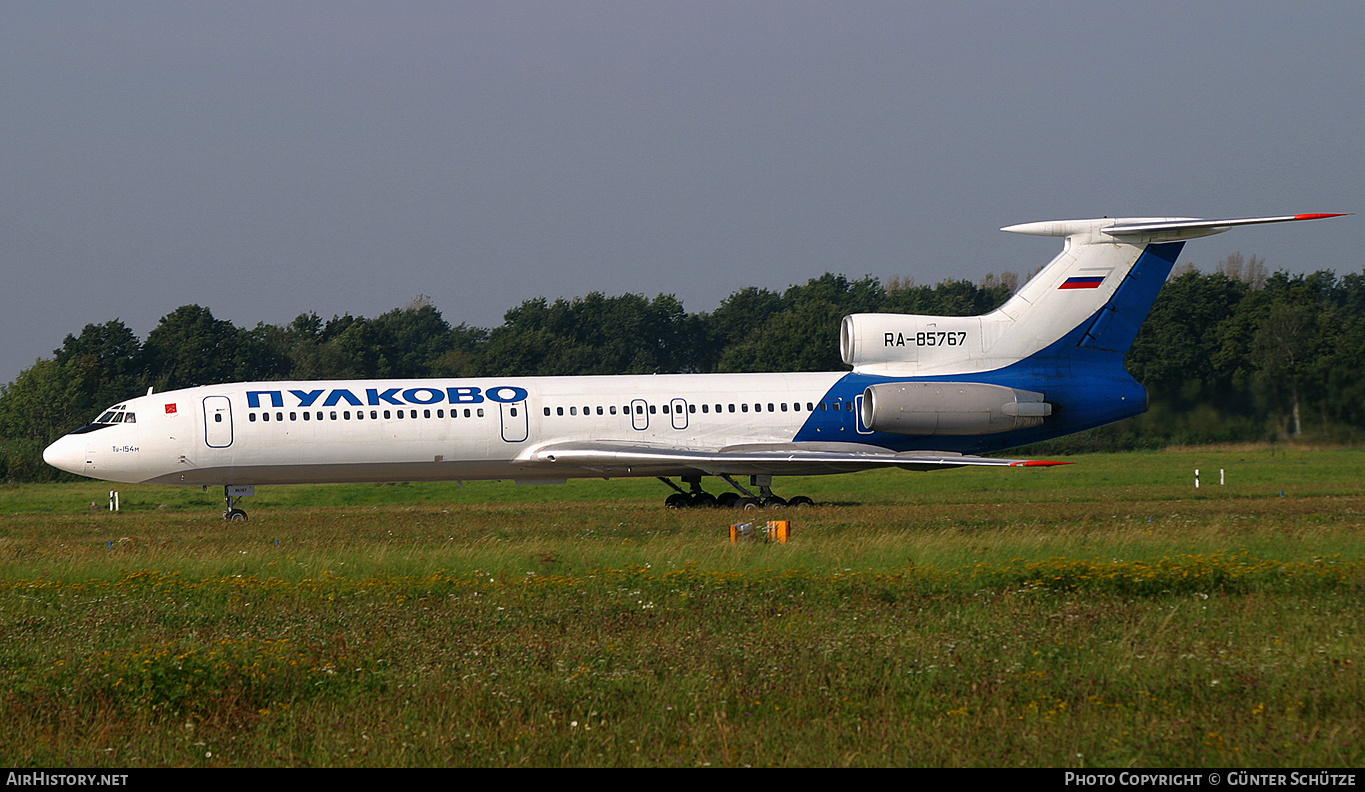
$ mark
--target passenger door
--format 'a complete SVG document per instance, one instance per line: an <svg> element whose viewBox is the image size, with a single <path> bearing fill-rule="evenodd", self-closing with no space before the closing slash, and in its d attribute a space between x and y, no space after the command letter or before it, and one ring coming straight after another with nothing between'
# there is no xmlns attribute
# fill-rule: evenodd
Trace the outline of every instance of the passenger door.
<svg viewBox="0 0 1365 792"><path fill-rule="evenodd" d="M203 402L204 424L205 428L204 435L206 444L212 448L226 448L232 445L233 439L233 431L230 399L225 396L209 396L204 398Z"/></svg>

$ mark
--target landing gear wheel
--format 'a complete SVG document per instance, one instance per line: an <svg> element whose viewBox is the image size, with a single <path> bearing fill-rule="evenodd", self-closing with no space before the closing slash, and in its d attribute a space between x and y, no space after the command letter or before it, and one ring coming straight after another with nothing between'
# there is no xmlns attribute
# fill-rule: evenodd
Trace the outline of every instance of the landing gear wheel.
<svg viewBox="0 0 1365 792"><path fill-rule="evenodd" d="M249 519L247 514L244 510L233 508L224 513L224 519L233 522L245 522Z"/></svg>
<svg viewBox="0 0 1365 792"><path fill-rule="evenodd" d="M814 503L812 499L806 496L795 496L788 501L788 507L801 508L810 507L814 505Z"/></svg>
<svg viewBox="0 0 1365 792"><path fill-rule="evenodd" d="M779 509L784 508L788 505L788 501L778 496L769 496L762 499L762 506L765 508Z"/></svg>
<svg viewBox="0 0 1365 792"><path fill-rule="evenodd" d="M688 508L691 504L691 500L688 495L681 493L675 493L668 496L665 502L666 507L676 509Z"/></svg>
<svg viewBox="0 0 1365 792"><path fill-rule="evenodd" d="M718 501L717 497L709 493L702 492L692 495L690 499L692 508L714 508L718 506Z"/></svg>
<svg viewBox="0 0 1365 792"><path fill-rule="evenodd" d="M717 497L717 503L720 508L732 508L736 501L740 499L739 494L734 492L725 492Z"/></svg>
<svg viewBox="0 0 1365 792"><path fill-rule="evenodd" d="M762 504L755 498L742 497L734 500L732 504L732 508L746 510L756 510L762 508Z"/></svg>

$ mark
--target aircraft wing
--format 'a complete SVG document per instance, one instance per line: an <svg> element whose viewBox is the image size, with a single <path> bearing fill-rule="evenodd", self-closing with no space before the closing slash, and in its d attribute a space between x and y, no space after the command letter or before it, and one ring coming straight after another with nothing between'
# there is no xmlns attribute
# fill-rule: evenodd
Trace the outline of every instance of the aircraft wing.
<svg viewBox="0 0 1365 792"><path fill-rule="evenodd" d="M750 444L711 449L654 446L602 441L553 443L534 450L520 461L530 468L547 472L559 468L585 470L600 476L623 475L812 475L842 473L882 467L929 470L968 466L1048 466L1070 464L1066 462L992 458L929 450L897 452L887 448L849 443L800 443Z"/></svg>

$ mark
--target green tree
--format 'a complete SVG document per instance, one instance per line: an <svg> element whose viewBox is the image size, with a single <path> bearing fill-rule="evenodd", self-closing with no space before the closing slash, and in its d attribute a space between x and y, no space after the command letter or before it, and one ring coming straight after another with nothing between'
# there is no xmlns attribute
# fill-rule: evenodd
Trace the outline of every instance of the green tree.
<svg viewBox="0 0 1365 792"><path fill-rule="evenodd" d="M1136 379L1147 387L1153 400L1168 401L1177 411L1206 401L1224 409L1237 409L1245 406L1236 404L1231 383L1215 363L1219 348L1217 328L1229 319L1249 290L1248 286L1221 273L1205 275L1192 269L1169 281L1160 293L1125 361L1127 367Z"/></svg>
<svg viewBox="0 0 1365 792"><path fill-rule="evenodd" d="M288 357L279 353L266 339L264 331L252 332L240 330L227 321L215 319L209 309L196 305L185 305L163 317L157 327L150 332L144 346L147 369L146 383L159 391L226 382L275 379L288 376L290 365Z"/></svg>

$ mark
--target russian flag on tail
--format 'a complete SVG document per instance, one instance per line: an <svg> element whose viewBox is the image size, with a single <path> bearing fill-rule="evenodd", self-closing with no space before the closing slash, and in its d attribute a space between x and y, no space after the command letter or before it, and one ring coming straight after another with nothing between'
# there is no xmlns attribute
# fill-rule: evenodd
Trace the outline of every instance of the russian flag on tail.
<svg viewBox="0 0 1365 792"><path fill-rule="evenodd" d="M1076 289L1091 289L1098 288L1101 284L1103 280L1103 276L1079 276L1068 278L1059 288L1059 290Z"/></svg>

